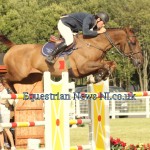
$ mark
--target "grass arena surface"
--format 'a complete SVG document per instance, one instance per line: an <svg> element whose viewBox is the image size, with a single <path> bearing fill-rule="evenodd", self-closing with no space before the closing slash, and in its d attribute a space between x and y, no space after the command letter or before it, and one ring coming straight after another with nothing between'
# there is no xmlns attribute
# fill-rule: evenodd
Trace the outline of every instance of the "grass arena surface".
<svg viewBox="0 0 150 150"><path fill-rule="evenodd" d="M142 144L150 143L150 129L149 131L150 125L150 119L144 118L123 118L119 119L110 119L110 135L114 138L119 138L126 143L127 143L127 145L131 144L135 144L144 143ZM72 128L70 129L71 137L71 146L78 145L88 144L88 125L83 126L85 127ZM24 150L22 149L16 149L19 150ZM42 150L42 148L40 149Z"/></svg>
<svg viewBox="0 0 150 150"><path fill-rule="evenodd" d="M126 143L127 143L127 145L131 144L135 144L144 143L142 144L150 143L150 119L144 118L122 118L120 119L110 119L110 135L114 138L119 138ZM86 127L81 127L73 129L71 129L71 145L83 144L87 144L88 142L88 125L84 126Z"/></svg>
<svg viewBox="0 0 150 150"><path fill-rule="evenodd" d="M110 122L110 135L114 138L119 138L123 141L127 143L127 145L131 144L135 144L144 143L142 144L150 143L150 118L124 118L126 119L121 118L123 119L111 119Z"/></svg>

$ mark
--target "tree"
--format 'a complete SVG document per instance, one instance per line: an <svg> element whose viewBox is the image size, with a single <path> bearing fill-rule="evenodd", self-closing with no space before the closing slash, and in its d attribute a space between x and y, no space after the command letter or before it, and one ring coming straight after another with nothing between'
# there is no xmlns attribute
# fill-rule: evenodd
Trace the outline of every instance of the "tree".
<svg viewBox="0 0 150 150"><path fill-rule="evenodd" d="M143 69L138 69L136 73L136 68L134 68L128 60L122 61L122 57L116 57L109 53L109 59L116 59L118 63L118 67L116 71L112 76L112 78L116 85L121 85L125 84L126 86L130 84L136 84L141 86L141 90L148 90L148 86L150 82L149 77L150 79L150 50L150 39L149 35L150 29L149 25L150 23L150 15L149 11L150 5L150 0L124 0L120 1L116 0L111 1L109 0L72 0L74 1L66 0L55 0L57 1L49 0L42 1L38 0L24 0L20 1L16 0L0 0L0 23L0 32L5 35L13 41L18 44L29 43L39 43L43 44L49 40L49 36L52 34L58 35L57 26L57 22L60 16L66 14L73 12L81 12L79 11L88 12L94 14L103 11L109 13L110 19L109 23L106 26L107 28L112 27L117 28L121 27L130 26L137 30L137 37L139 38L144 55L144 60ZM7 48L1 46L1 51L7 51ZM136 75L136 80L132 77ZM122 72L123 69L125 73Z"/></svg>

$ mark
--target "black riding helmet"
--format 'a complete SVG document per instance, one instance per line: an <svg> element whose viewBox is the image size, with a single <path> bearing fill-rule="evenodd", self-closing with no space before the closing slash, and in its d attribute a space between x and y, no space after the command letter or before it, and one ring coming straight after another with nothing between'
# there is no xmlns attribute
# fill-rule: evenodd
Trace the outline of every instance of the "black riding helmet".
<svg viewBox="0 0 150 150"><path fill-rule="evenodd" d="M107 13L103 12L101 12L95 15L96 19L99 18L105 23L107 23L109 21L109 17Z"/></svg>

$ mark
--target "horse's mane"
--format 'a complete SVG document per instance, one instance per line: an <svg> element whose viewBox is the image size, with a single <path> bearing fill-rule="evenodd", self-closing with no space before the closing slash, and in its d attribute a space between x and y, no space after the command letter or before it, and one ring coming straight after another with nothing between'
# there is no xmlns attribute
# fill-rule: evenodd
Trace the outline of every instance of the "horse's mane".
<svg viewBox="0 0 150 150"><path fill-rule="evenodd" d="M126 28L122 27L114 27L116 28L112 27L113 28L110 27L105 29L110 30L124 30Z"/></svg>
<svg viewBox="0 0 150 150"><path fill-rule="evenodd" d="M135 29L128 27L115 27L117 28L111 27L113 28L110 27L105 29L110 30L124 30L129 29L131 32L135 33L137 31Z"/></svg>

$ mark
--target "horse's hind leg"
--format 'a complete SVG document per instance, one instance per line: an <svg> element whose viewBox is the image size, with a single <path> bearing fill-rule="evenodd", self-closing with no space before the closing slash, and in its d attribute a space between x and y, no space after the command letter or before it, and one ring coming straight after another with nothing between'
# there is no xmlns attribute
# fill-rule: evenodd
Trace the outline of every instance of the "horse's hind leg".
<svg viewBox="0 0 150 150"><path fill-rule="evenodd" d="M6 80L9 81L13 81L11 82L15 81L13 82L17 81L21 81L22 80L22 76L19 76L19 75L15 73L15 70L13 73L9 72L8 71L5 75Z"/></svg>
<svg viewBox="0 0 150 150"><path fill-rule="evenodd" d="M8 62L6 63L7 71L6 75L5 75L7 80L11 81L12 82L20 81L25 78L30 74L31 68L31 64L29 62L23 63L25 61L20 62L22 63L17 62L19 63L14 63L14 61L10 62Z"/></svg>
<svg viewBox="0 0 150 150"><path fill-rule="evenodd" d="M9 94L13 93L17 93L14 87L14 83L9 81L6 77L5 75L4 79L5 79L4 85L6 89L7 89Z"/></svg>
<svg viewBox="0 0 150 150"><path fill-rule="evenodd" d="M14 83L18 82L22 80L23 80L24 77L20 75L22 74L18 74L14 69L13 72L11 72L8 70L9 71L5 74L5 78L8 86L8 89L10 89L11 93L17 93L14 87Z"/></svg>
<svg viewBox="0 0 150 150"><path fill-rule="evenodd" d="M8 85L9 85L8 92L9 90L9 94L16 93L17 93L16 88L15 90L14 83L13 82L9 82Z"/></svg>

